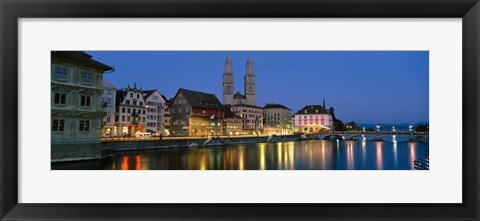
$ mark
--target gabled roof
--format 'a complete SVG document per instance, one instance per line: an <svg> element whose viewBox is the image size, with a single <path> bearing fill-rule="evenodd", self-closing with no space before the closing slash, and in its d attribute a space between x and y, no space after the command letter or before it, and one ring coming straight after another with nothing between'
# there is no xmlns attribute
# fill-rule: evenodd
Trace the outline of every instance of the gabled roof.
<svg viewBox="0 0 480 221"><path fill-rule="evenodd" d="M147 98L153 94L154 93L159 91L155 89L153 90L143 90L143 94L144 98Z"/></svg>
<svg viewBox="0 0 480 221"><path fill-rule="evenodd" d="M223 108L221 103L215 95L207 93L189 90L181 88L177 93L174 98L174 99L181 93L187 101L192 107L197 107L215 109Z"/></svg>
<svg viewBox="0 0 480 221"><path fill-rule="evenodd" d="M239 92L238 90L234 95L233 98L236 99L246 99L246 97Z"/></svg>
<svg viewBox="0 0 480 221"><path fill-rule="evenodd" d="M269 103L271 104L266 104L263 108L263 109L278 108L285 109L290 110L292 110L280 104Z"/></svg>
<svg viewBox="0 0 480 221"><path fill-rule="evenodd" d="M68 62L72 62L83 65L98 69L105 71L113 70L113 68L107 65L92 59L91 60L92 56L82 51L51 51L51 59L60 59L65 60Z"/></svg>
<svg viewBox="0 0 480 221"><path fill-rule="evenodd" d="M319 105L307 105L296 113L297 114L329 114L329 113L323 106Z"/></svg>

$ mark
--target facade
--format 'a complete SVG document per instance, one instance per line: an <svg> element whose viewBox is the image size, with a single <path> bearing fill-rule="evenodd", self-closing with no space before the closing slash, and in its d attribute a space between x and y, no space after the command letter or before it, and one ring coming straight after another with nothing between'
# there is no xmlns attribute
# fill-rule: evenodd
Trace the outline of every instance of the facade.
<svg viewBox="0 0 480 221"><path fill-rule="evenodd" d="M295 114L295 132L304 133L316 133L324 131L334 131L334 122L330 113L326 110L324 106L318 105L307 105Z"/></svg>
<svg viewBox="0 0 480 221"><path fill-rule="evenodd" d="M117 129L117 136L122 137L129 137L140 136L141 134L146 132L146 102L145 102L142 89L137 89L136 83L132 89L129 84L128 87L116 91L116 105L117 105L115 118Z"/></svg>
<svg viewBox="0 0 480 221"><path fill-rule="evenodd" d="M230 108L231 108L229 105L225 105L223 109L225 110L225 112L223 122L223 135L232 136L238 135L242 135L243 133L243 119L239 116L231 111Z"/></svg>
<svg viewBox="0 0 480 221"><path fill-rule="evenodd" d="M255 135L262 134L263 132L263 111L261 107L251 105L241 104L237 104L231 106L230 110L237 115L242 118L243 122L243 126L242 131L243 134Z"/></svg>
<svg viewBox="0 0 480 221"><path fill-rule="evenodd" d="M164 122L164 115L165 101L158 90L146 90L148 91L143 91L143 95L146 103L147 112L146 110L146 132L155 135L159 136L161 135L165 135Z"/></svg>
<svg viewBox="0 0 480 221"><path fill-rule="evenodd" d="M103 74L108 71L112 71L114 68L94 60L86 53L79 51L51 51L51 158L52 162L68 160L93 159L100 157L100 136L104 111L102 107L103 81Z"/></svg>
<svg viewBox="0 0 480 221"><path fill-rule="evenodd" d="M201 92L184 89L180 89L175 96L170 106L170 116L171 120L170 131L170 135L177 136L205 136L222 135L222 120L224 117L224 113L222 105L215 95Z"/></svg>
<svg viewBox="0 0 480 221"><path fill-rule="evenodd" d="M280 104L266 104L263 108L263 115L264 133L267 134L284 135L293 133L292 121L291 117L293 112L288 108Z"/></svg>
<svg viewBox="0 0 480 221"><path fill-rule="evenodd" d="M162 94L162 98L165 100L164 111L164 128L165 134L163 134L167 136L171 135L170 130L171 121L170 112L170 104L172 103L172 99L168 99L164 96Z"/></svg>
<svg viewBox="0 0 480 221"><path fill-rule="evenodd" d="M244 92L243 96L239 91L234 94L234 80L233 65L230 57L227 57L224 65L223 84L223 105L229 105L244 104L256 106L256 76L255 78L253 59L249 58L246 65L246 70L244 78Z"/></svg>
<svg viewBox="0 0 480 221"><path fill-rule="evenodd" d="M104 110L104 115L102 121L101 137L116 137L117 133L115 123L115 117L116 103L115 105L116 99L115 100L116 94L116 89L112 84L105 80L103 80L103 85L102 106Z"/></svg>

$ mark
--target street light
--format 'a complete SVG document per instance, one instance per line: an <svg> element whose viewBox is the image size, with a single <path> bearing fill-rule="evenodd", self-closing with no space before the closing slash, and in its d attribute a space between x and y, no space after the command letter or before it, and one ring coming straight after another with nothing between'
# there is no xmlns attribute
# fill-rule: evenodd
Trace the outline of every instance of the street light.
<svg viewBox="0 0 480 221"><path fill-rule="evenodd" d="M380 129L380 125L376 125L376 129L378 133Z"/></svg>

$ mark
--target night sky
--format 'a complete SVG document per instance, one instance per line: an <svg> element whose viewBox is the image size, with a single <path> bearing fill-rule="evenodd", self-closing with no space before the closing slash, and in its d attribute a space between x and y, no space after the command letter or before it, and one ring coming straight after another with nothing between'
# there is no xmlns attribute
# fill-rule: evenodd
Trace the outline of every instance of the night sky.
<svg viewBox="0 0 480 221"><path fill-rule="evenodd" d="M267 103L280 103L290 108L294 114L305 105L321 104L324 96L327 108L333 105L337 117L344 122L355 121L359 123L412 123L429 121L429 51L85 51L96 60L111 66L115 66L115 72L105 74L104 78L119 89L135 82L144 89L157 89L168 98L172 98L180 87L181 88L216 94L220 101L223 101L222 90L224 63L227 55L231 56L235 78L235 90L244 93L243 80L247 58L252 57L255 67L257 90L257 105L262 107Z"/></svg>

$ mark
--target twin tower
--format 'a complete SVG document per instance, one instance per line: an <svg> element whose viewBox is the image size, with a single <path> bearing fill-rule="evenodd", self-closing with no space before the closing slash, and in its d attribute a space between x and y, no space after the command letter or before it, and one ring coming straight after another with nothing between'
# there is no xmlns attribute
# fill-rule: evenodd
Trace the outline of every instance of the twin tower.
<svg viewBox="0 0 480 221"><path fill-rule="evenodd" d="M229 105L244 104L256 106L256 86L254 68L253 62L251 58L248 59L246 66L246 72L244 78L244 96L238 90L234 95L234 77L232 63L231 58L227 56L224 67L223 82L223 105Z"/></svg>

